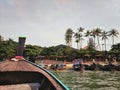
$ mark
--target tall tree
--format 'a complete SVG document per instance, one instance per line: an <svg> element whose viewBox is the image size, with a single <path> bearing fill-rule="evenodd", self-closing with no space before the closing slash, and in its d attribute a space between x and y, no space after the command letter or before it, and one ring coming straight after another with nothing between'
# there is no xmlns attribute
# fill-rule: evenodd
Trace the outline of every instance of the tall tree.
<svg viewBox="0 0 120 90"><path fill-rule="evenodd" d="M65 38L66 44L70 47L72 47L72 42L73 30L70 28L68 28L65 34Z"/></svg>
<svg viewBox="0 0 120 90"><path fill-rule="evenodd" d="M91 33L88 29L85 34L86 35L84 36L89 38L91 35Z"/></svg>
<svg viewBox="0 0 120 90"><path fill-rule="evenodd" d="M96 32L94 32L97 38L97 39L99 50L101 50L99 39L99 38L101 35L101 33L102 29L100 28L95 28L94 31Z"/></svg>
<svg viewBox="0 0 120 90"><path fill-rule="evenodd" d="M88 29L85 34L84 32L85 37L88 37L88 42L90 39L91 33Z"/></svg>
<svg viewBox="0 0 120 90"><path fill-rule="evenodd" d="M108 32L104 31L103 31L101 35L102 36L102 40L104 40L104 45L105 47L104 46L106 52L106 39L108 39Z"/></svg>
<svg viewBox="0 0 120 90"><path fill-rule="evenodd" d="M79 49L79 44L78 33L76 33L74 34L75 40L75 41L77 44L77 49Z"/></svg>
<svg viewBox="0 0 120 90"><path fill-rule="evenodd" d="M83 37L82 33L84 30L84 28L80 27L78 30L78 39L80 47L81 50L82 48L82 42L83 38L81 37Z"/></svg>
<svg viewBox="0 0 120 90"><path fill-rule="evenodd" d="M93 37L94 41L94 48L96 48L96 33L94 28L91 32L91 36Z"/></svg>
<svg viewBox="0 0 120 90"><path fill-rule="evenodd" d="M111 31L109 31L109 34L112 38L112 45L114 45L114 37L116 37L120 34L119 33L117 29L111 29Z"/></svg>

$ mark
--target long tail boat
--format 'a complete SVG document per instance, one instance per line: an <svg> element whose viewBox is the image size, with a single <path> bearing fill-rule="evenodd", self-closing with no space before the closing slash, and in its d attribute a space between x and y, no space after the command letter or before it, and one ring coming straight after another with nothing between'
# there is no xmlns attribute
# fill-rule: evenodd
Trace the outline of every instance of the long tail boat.
<svg viewBox="0 0 120 90"><path fill-rule="evenodd" d="M22 57L24 45L25 39L24 37L20 37L19 39L19 43L18 47L17 56L15 58L7 60L0 62L0 90L68 90L70 89L65 86L67 85L65 85L50 72L47 70L27 60L26 60Z"/></svg>

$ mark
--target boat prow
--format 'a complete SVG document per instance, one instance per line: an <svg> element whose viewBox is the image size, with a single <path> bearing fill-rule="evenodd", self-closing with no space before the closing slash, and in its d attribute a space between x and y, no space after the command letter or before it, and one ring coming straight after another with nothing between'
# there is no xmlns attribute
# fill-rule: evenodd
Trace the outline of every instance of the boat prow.
<svg viewBox="0 0 120 90"><path fill-rule="evenodd" d="M3 87L5 87L5 90L9 90L9 86L14 86L14 89L17 85L26 84L28 85L32 88L27 90L69 90L66 86L51 73L45 69L39 66L38 66L35 64L26 60L12 61L14 60L6 60L8 61L4 61L0 63L0 90L2 90ZM23 90L21 87L20 90ZM35 88L37 89L32 89ZM11 88L10 90L12 90Z"/></svg>

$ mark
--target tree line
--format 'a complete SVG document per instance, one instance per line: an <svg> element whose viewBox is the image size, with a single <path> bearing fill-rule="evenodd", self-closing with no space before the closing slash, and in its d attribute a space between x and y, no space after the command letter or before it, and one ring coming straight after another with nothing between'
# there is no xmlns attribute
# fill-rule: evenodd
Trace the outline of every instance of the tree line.
<svg viewBox="0 0 120 90"><path fill-rule="evenodd" d="M106 55L106 54L109 55L119 55L120 51L120 43L116 44L115 45L113 40L113 44L110 51L101 52L101 51L95 49L95 44L94 46L95 40L93 39L98 38L100 37L96 36L93 37L94 34L92 34L94 30L92 31L86 31L88 32L84 33L84 36L91 36L87 38L89 38L88 46L90 47L84 50L80 48L82 48L81 44L83 39L84 38L80 36L83 36L83 33L82 32L76 33L71 30L73 29L67 29L65 36L67 45L63 45L63 44L55 46L47 47L43 47L36 45L26 44L24 50L23 56L27 59L31 60L37 58L42 58L40 57L44 56L44 58L49 59L54 59L61 60L66 59L67 61L71 61L76 57L83 57L83 59L85 55L89 55L93 57L90 58L94 58L96 54L97 55L101 54ZM14 57L16 54L18 46L18 42L17 42L10 38L8 40L4 40L4 36L3 38L0 34L0 60L6 59L7 58ZM72 39L73 37L77 38L75 39L78 47L78 49L74 48L72 48ZM114 30L114 35L111 37L116 37L118 34L115 29ZM108 33L110 34L106 33L108 34L106 35L111 35L110 32L113 32L111 31ZM80 28L81 32L83 29L84 28ZM91 34L86 34L89 33ZM97 30L99 30L98 28ZM115 33L116 32L116 35Z"/></svg>
<svg viewBox="0 0 120 90"><path fill-rule="evenodd" d="M91 42L92 46L92 49L96 50L96 49L101 51L102 49L101 50L100 37L102 41L103 41L105 42L101 45L104 45L104 49L106 52L107 47L106 49L107 45L106 44L108 37L111 37L112 43L111 47L113 44L114 46L114 39L118 37L119 35L119 33L117 29L111 29L110 31L106 31L102 29L97 27L97 28L90 30L85 30L85 28L81 27L80 27L77 32L75 32L70 28L67 29L65 34L65 38L66 44L70 47L72 47L72 43L73 39L74 38L77 45L77 49L82 49L82 45L84 40L84 37L87 37L89 41L88 42L88 46L91 46L89 45ZM97 40L97 44L96 42Z"/></svg>

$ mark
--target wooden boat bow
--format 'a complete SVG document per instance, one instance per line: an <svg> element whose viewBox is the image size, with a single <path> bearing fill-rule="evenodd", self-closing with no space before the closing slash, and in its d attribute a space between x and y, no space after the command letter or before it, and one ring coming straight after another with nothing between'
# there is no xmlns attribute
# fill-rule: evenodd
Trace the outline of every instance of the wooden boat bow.
<svg viewBox="0 0 120 90"><path fill-rule="evenodd" d="M5 85L21 84L30 83L39 83L40 85L39 89L37 90L69 90L66 86L51 73L45 69L29 61L25 60L14 61L12 60L7 60L0 63L0 87L4 86Z"/></svg>

